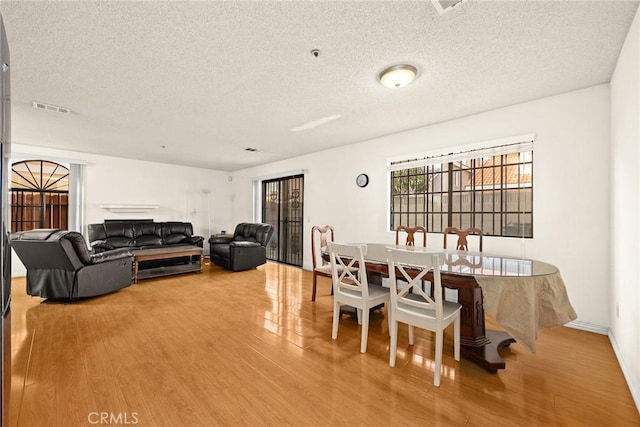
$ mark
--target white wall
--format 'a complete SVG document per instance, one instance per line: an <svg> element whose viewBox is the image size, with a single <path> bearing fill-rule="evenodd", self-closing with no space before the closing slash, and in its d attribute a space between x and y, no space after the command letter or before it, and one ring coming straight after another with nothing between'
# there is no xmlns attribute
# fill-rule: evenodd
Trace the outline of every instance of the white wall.
<svg viewBox="0 0 640 427"><path fill-rule="evenodd" d="M536 133L534 155L534 239L486 238L484 250L543 260L558 266L565 281L570 299L579 316L578 321L607 328L609 323L609 292L610 270L606 264L609 251L609 137L610 129L608 84L589 88L371 140L361 143L325 151L240 171L234 173L234 217L239 221L252 219L252 178L301 168L305 170L304 229L304 267L310 269L310 229L312 225L332 224L336 229L337 241L394 242L394 234L388 231L388 174L386 170L387 158L440 149L445 153L452 147L530 133ZM370 184L365 188L357 188L354 177L361 172L369 174ZM429 235L428 246L441 247L441 235Z"/></svg>
<svg viewBox="0 0 640 427"><path fill-rule="evenodd" d="M227 172L157 163L43 148L17 144L13 143L12 147L13 157L23 157L30 155L35 158L53 158L62 164L64 159L85 161L85 224L98 223L105 219L130 218L151 218L157 221L166 221L171 220L192 222L196 235L209 236L209 212L211 216L211 232L214 233L235 223L231 220L232 188ZM159 208L146 213L113 213L99 207L103 204L140 204L159 205ZM12 270L13 276L21 276L26 274L23 266L14 253ZM205 190L210 191L210 195L205 194ZM208 251L207 244L204 251ZM86 237L86 226L84 231Z"/></svg>
<svg viewBox="0 0 640 427"><path fill-rule="evenodd" d="M640 191L640 19L638 11L619 56L611 82L611 186L612 199L611 248L612 278L610 288L610 318L612 342L617 349L617 354L637 405L640 407L640 272L638 268L640 264L640 208L639 203Z"/></svg>

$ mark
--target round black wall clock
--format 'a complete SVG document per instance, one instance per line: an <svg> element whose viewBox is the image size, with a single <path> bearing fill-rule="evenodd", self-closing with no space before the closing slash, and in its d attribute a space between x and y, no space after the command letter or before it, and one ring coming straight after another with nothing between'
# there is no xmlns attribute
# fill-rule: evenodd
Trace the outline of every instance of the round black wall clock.
<svg viewBox="0 0 640 427"><path fill-rule="evenodd" d="M360 187L365 187L367 186L369 182L369 178L367 174L359 174L356 179L356 184Z"/></svg>

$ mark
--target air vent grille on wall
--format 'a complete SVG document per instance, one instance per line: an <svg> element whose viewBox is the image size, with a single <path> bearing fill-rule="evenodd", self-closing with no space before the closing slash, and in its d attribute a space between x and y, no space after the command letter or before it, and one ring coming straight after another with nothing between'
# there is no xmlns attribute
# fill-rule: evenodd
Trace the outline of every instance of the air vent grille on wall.
<svg viewBox="0 0 640 427"><path fill-rule="evenodd" d="M460 6L465 0L432 0L433 5L434 5L437 10L441 15L451 10L455 7Z"/></svg>
<svg viewBox="0 0 640 427"><path fill-rule="evenodd" d="M44 103L35 101L33 101L33 108L49 111L65 114L69 114L71 111L67 108L59 106Z"/></svg>

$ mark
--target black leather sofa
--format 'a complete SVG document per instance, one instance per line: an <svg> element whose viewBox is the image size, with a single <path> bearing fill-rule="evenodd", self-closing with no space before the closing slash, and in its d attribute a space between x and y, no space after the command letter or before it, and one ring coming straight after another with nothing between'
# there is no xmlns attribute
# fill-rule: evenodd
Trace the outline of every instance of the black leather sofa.
<svg viewBox="0 0 640 427"><path fill-rule="evenodd" d="M151 220L107 220L103 223L93 224L88 224L89 241L94 253L99 253L120 248L143 249L179 245L191 245L203 247L204 237L193 235L193 228L191 223L185 222L155 222Z"/></svg>
<svg viewBox="0 0 640 427"><path fill-rule="evenodd" d="M102 253L125 248L131 251L142 249L147 249L167 247L192 246L203 247L204 237L193 235L193 228L191 223L185 222L155 222L149 219L142 220L106 220L102 223L88 225L89 240L93 253ZM143 276L152 271L162 271L162 275L175 274L182 272L185 264L199 263L199 256L195 256L186 261L183 257L162 259L158 260L143 261L138 264L139 275Z"/></svg>
<svg viewBox="0 0 640 427"><path fill-rule="evenodd" d="M18 232L11 235L11 244L15 252L27 269L27 294L50 299L74 299L97 296L115 291L128 286L133 282L132 269L133 257L131 251L126 248L92 255L83 236L77 232L55 229L37 229L29 231Z"/></svg>
<svg viewBox="0 0 640 427"><path fill-rule="evenodd" d="M241 223L236 226L233 237L220 237L214 236L209 239L210 249L210 260L216 264L232 271L240 271L254 268L258 266L266 263L266 247L274 232L272 225L260 223Z"/></svg>

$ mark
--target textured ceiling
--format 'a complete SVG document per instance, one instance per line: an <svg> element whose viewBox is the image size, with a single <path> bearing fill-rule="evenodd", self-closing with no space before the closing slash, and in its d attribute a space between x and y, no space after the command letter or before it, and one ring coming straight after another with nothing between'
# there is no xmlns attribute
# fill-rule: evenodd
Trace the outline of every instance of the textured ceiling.
<svg viewBox="0 0 640 427"><path fill-rule="evenodd" d="M618 54L638 6L638 1L469 1L440 16L430 0L418 1L332 1L74 2L0 1L9 40L12 65L13 142L24 144L230 171L368 139L610 81ZM378 71L401 61L417 66L419 77L410 85L398 90L385 89L377 80ZM65 107L72 111L67 115L33 109L33 100ZM342 116L311 129L303 125L336 115ZM317 59L310 52L313 48L322 51ZM246 147L257 148L258 152L245 152Z"/></svg>

